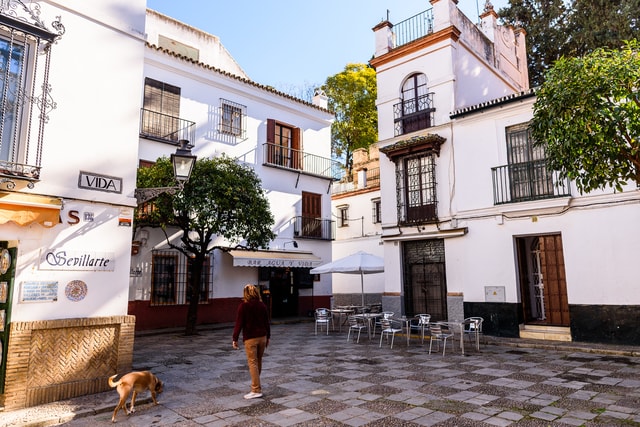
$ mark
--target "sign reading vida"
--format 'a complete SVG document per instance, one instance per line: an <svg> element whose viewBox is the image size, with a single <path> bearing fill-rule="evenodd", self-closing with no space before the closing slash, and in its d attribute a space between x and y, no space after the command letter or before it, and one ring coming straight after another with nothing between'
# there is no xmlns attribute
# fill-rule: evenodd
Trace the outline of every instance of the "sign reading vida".
<svg viewBox="0 0 640 427"><path fill-rule="evenodd" d="M59 249L53 250L42 250L41 255L39 270L57 270L80 271L113 271L115 266L115 254L110 252L107 253L75 251L68 251Z"/></svg>
<svg viewBox="0 0 640 427"><path fill-rule="evenodd" d="M90 173L91 172L79 171L78 187L88 189L109 192L122 193L122 178L119 178L105 175Z"/></svg>

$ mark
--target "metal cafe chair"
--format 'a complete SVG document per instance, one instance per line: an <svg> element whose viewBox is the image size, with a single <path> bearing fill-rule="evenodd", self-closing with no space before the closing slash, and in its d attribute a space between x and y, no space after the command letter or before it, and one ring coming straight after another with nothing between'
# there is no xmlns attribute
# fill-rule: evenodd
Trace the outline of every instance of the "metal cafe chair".
<svg viewBox="0 0 640 427"><path fill-rule="evenodd" d="M479 350L479 338L482 333L483 317L470 317L463 320L463 337L468 336L470 340L473 338L475 342L476 350L480 351Z"/></svg>
<svg viewBox="0 0 640 427"><path fill-rule="evenodd" d="M329 332L329 327L333 320L332 314L328 309L324 308L319 308L315 310L315 335L317 335L319 325L321 332L324 324L327 336Z"/></svg>
<svg viewBox="0 0 640 427"><path fill-rule="evenodd" d="M358 344L361 333L363 329L367 330L367 325L360 321L359 320L355 315L350 315L348 318L349 327L348 332L347 341L349 341L351 332L354 331L354 335L356 330L358 331L357 342Z"/></svg>
<svg viewBox="0 0 640 427"><path fill-rule="evenodd" d="M410 330L415 330L420 332L422 341L422 344L424 344L425 335L425 331L429 329L429 324L431 316L430 314L418 314L412 322L410 322Z"/></svg>
<svg viewBox="0 0 640 427"><path fill-rule="evenodd" d="M391 343L390 347L392 350L395 334L402 331L402 328L394 328L392 325L392 319L382 317L380 321L381 325L381 334L379 347L383 346L382 345L382 340L386 334L388 340L389 335L391 335Z"/></svg>
<svg viewBox="0 0 640 427"><path fill-rule="evenodd" d="M433 323L429 325L430 337L429 354L431 354L433 341L434 342L435 340L438 344L438 352L440 342L444 343L443 344L443 351L442 355L445 356L447 339L453 338L454 334L451 330L449 326L444 324L438 323ZM453 340L451 340L452 346L453 351Z"/></svg>

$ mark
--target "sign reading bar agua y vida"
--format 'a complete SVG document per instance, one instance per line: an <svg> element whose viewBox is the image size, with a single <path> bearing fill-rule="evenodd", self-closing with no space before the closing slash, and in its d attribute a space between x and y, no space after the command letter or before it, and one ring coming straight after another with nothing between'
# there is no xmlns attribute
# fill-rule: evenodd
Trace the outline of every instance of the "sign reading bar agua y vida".
<svg viewBox="0 0 640 427"><path fill-rule="evenodd" d="M70 251L62 249L43 249L41 252L39 270L46 270L86 271L114 271L115 263L115 254L111 252Z"/></svg>

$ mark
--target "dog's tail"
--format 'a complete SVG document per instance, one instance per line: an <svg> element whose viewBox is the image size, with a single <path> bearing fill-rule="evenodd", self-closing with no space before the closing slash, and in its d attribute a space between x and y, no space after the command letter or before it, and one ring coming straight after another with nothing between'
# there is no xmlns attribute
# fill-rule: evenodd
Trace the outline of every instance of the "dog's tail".
<svg viewBox="0 0 640 427"><path fill-rule="evenodd" d="M108 382L110 387L117 387L121 382L120 380L116 381L113 381L113 379L118 375L116 374L110 377L109 376Z"/></svg>

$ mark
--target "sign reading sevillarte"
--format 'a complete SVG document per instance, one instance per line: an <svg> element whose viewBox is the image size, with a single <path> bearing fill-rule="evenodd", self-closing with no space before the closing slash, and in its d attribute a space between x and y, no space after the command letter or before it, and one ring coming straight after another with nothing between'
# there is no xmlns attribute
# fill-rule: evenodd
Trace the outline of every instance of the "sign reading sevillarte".
<svg viewBox="0 0 640 427"><path fill-rule="evenodd" d="M78 181L78 187L93 190L118 193L122 194L122 178L92 173L84 171L80 171Z"/></svg>
<svg viewBox="0 0 640 427"><path fill-rule="evenodd" d="M111 252L103 253L97 252L69 251L58 249L52 249L48 250L42 250L40 260L39 270L56 270L79 271L113 271L115 266L115 255Z"/></svg>

